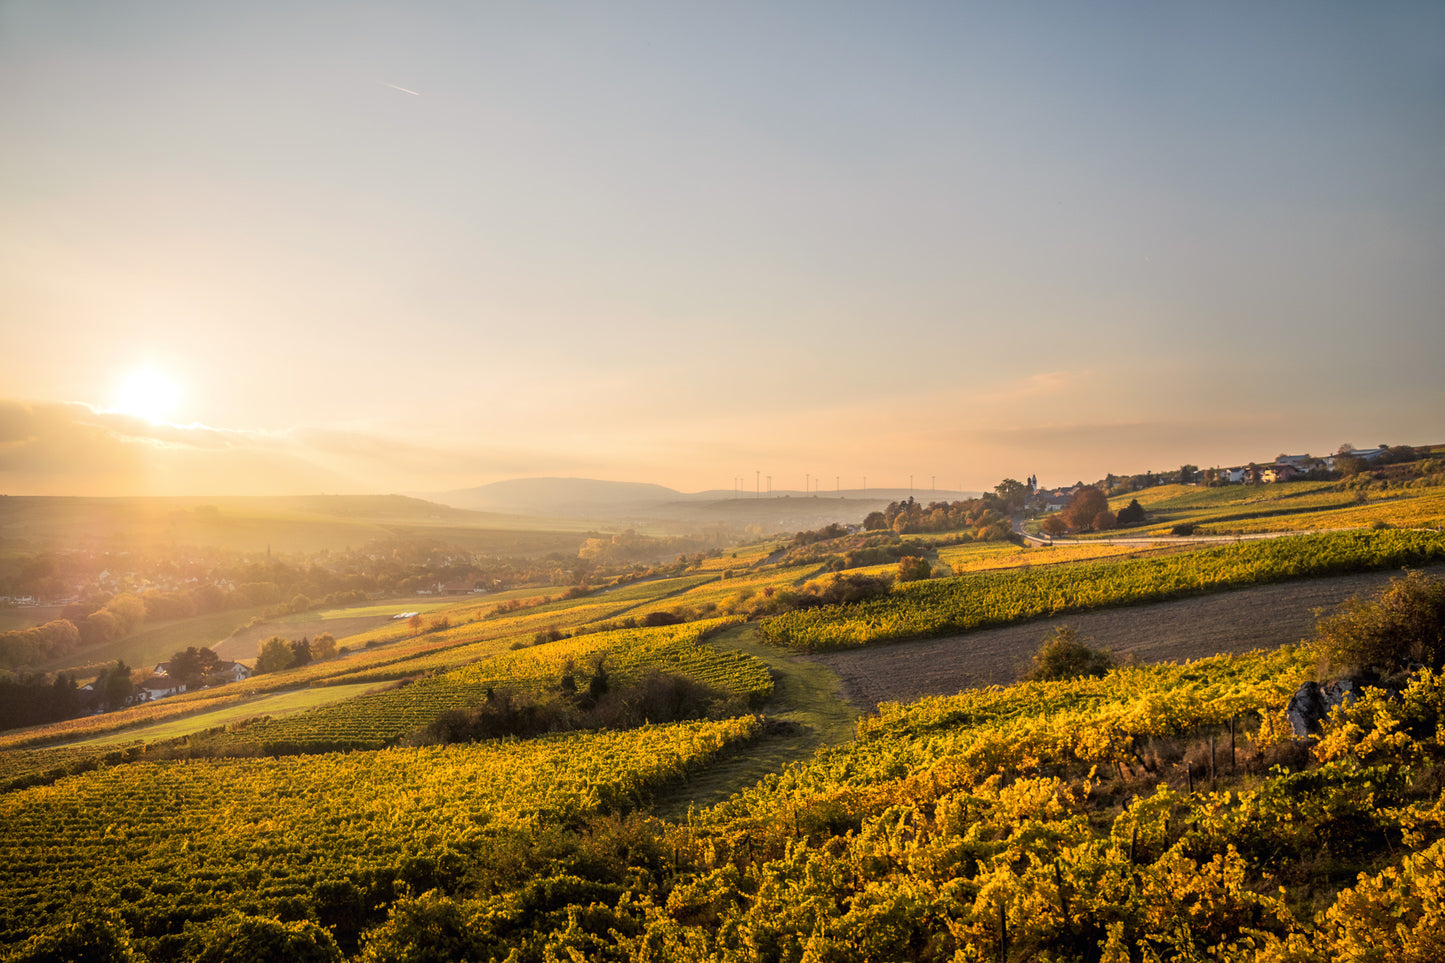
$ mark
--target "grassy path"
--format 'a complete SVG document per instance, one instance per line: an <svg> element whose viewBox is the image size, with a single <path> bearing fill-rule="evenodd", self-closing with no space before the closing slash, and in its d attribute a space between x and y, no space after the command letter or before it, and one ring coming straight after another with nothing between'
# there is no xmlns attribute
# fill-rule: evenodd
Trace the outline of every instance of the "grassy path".
<svg viewBox="0 0 1445 963"><path fill-rule="evenodd" d="M668 818L683 818L691 805L705 809L791 763L810 758L818 748L852 740L859 711L844 699L842 679L830 668L757 641L753 625L741 625L711 638L707 642L720 650L739 650L767 663L774 677L774 693L761 711L769 724L768 731L749 745L659 796L651 809L658 815Z"/></svg>

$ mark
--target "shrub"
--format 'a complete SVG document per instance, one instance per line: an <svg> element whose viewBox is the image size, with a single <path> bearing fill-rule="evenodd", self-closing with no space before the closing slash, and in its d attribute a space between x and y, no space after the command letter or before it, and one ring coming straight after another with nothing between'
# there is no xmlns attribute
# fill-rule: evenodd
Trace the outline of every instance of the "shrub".
<svg viewBox="0 0 1445 963"><path fill-rule="evenodd" d="M1137 499L1132 499L1129 505L1117 512L1117 522L1119 526L1124 527L1142 524L1147 520L1146 510L1141 506Z"/></svg>
<svg viewBox="0 0 1445 963"><path fill-rule="evenodd" d="M1068 526L1060 514L1053 514L1044 518L1040 526L1041 530L1046 534L1050 536L1060 536L1066 534L1069 530Z"/></svg>
<svg viewBox="0 0 1445 963"><path fill-rule="evenodd" d="M1114 666L1114 659L1109 651L1092 648L1078 638L1075 630L1067 626L1060 626L1044 642L1034 655L1031 667L1025 678L1030 681L1047 681L1106 675Z"/></svg>
<svg viewBox="0 0 1445 963"><path fill-rule="evenodd" d="M932 573L931 566L925 558L914 556L908 556L901 559L898 564L896 578L899 583L922 580L930 578Z"/></svg>
<svg viewBox="0 0 1445 963"><path fill-rule="evenodd" d="M1412 571L1393 580L1371 599L1354 598L1346 602L1332 615L1320 620L1316 627L1316 646L1326 671L1344 674L1363 671L1387 675L1417 663L1439 669L1445 666L1445 582L1418 571Z"/></svg>

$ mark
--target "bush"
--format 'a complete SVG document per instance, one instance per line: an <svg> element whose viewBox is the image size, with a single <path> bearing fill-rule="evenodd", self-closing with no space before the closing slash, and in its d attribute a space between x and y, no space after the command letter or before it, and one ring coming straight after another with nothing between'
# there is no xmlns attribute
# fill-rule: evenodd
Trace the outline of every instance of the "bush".
<svg viewBox="0 0 1445 963"><path fill-rule="evenodd" d="M598 662L583 689L578 684L578 674L572 669L560 693L546 698L505 689L489 690L485 703L442 712L433 722L412 736L411 741L426 744L448 744L507 737L527 738L550 732L598 729L628 729L648 723L656 724L737 714L743 707L731 696L702 682L683 675L652 670L628 686L618 686Z"/></svg>
<svg viewBox="0 0 1445 963"><path fill-rule="evenodd" d="M647 627L656 627L681 624L686 621L682 616L672 612L664 611L655 611L646 614L641 623Z"/></svg>
<svg viewBox="0 0 1445 963"><path fill-rule="evenodd" d="M1387 675L1416 664L1445 669L1445 582L1417 570L1391 580L1387 587L1369 599L1353 598L1316 625L1316 646L1326 672L1342 675L1359 672Z"/></svg>
<svg viewBox="0 0 1445 963"><path fill-rule="evenodd" d="M1044 518L1040 526L1041 530L1047 535L1052 536L1061 536L1065 534L1069 531L1068 525L1059 514L1053 514Z"/></svg>
<svg viewBox="0 0 1445 963"><path fill-rule="evenodd" d="M1031 667L1025 678L1030 681L1048 681L1106 675L1114 666L1114 658L1109 651L1092 648L1079 639L1075 630L1066 626L1060 626L1044 642L1034 655Z"/></svg>
<svg viewBox="0 0 1445 963"><path fill-rule="evenodd" d="M1122 527L1132 526L1144 523L1147 519L1147 513L1136 499L1132 499L1129 505L1117 512L1117 524Z"/></svg>
<svg viewBox="0 0 1445 963"><path fill-rule="evenodd" d="M898 564L896 578L899 583L922 580L930 578L932 573L931 566L925 558L914 556L908 556L901 559Z"/></svg>

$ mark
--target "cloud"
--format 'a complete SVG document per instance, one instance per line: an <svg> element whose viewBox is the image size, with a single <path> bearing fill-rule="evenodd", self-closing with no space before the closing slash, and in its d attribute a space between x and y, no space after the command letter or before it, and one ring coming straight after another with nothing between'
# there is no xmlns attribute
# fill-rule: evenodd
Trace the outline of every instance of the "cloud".
<svg viewBox="0 0 1445 963"><path fill-rule="evenodd" d="M1033 374L979 393L978 400L988 403L1005 403L1048 398L1082 390L1089 377L1089 371L1051 371Z"/></svg>

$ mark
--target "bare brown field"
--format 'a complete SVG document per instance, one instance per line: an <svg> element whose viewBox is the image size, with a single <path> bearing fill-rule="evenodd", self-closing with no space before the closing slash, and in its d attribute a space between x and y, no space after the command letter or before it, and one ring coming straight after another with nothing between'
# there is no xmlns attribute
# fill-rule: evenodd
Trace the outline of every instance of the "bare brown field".
<svg viewBox="0 0 1445 963"><path fill-rule="evenodd" d="M1146 662L1177 661L1279 646L1309 638L1321 610L1328 610L1351 597L1376 591L1399 572L1385 571L1264 586L1217 595L1070 615L949 637L809 656L811 660L829 667L842 678L848 699L868 712L884 701L910 701L927 695L954 694L966 688L1016 682L1041 642L1058 626L1067 625L1095 644ZM1425 571L1445 577L1445 567L1437 566Z"/></svg>

